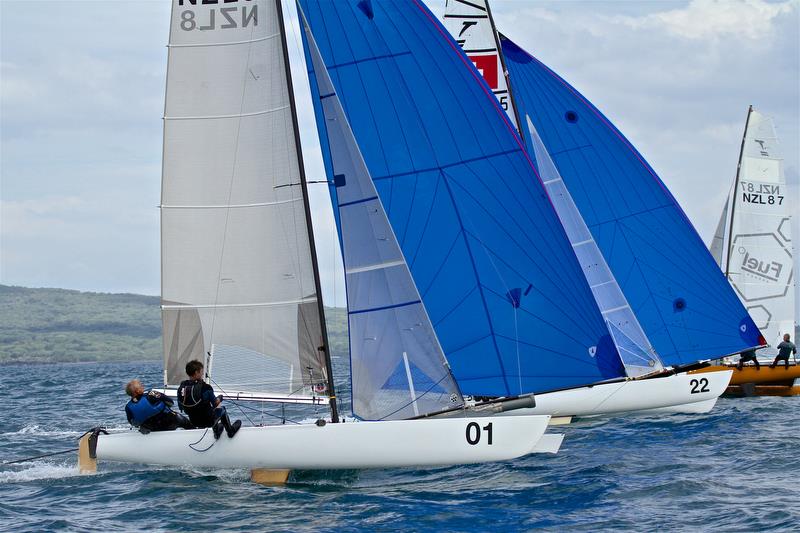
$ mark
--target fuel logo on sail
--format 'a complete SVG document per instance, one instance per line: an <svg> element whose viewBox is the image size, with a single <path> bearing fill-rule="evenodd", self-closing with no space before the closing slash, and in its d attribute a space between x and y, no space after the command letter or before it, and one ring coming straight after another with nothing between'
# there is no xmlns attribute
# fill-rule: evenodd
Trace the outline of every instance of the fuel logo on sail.
<svg viewBox="0 0 800 533"><path fill-rule="evenodd" d="M731 257L729 276L732 285L741 298L747 305L785 296L793 287L792 256L791 249L779 239L779 233L735 234L732 244L736 257Z"/></svg>
<svg viewBox="0 0 800 533"><path fill-rule="evenodd" d="M741 270L778 283L784 265L775 261L768 262L759 260L751 256L749 252L743 248L739 250L744 252L741 269Z"/></svg>

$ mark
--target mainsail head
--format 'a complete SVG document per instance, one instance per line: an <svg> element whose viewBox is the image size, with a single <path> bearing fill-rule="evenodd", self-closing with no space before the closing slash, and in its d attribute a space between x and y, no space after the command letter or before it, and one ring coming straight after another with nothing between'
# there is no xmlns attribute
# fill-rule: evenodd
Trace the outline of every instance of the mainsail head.
<svg viewBox="0 0 800 533"><path fill-rule="evenodd" d="M164 333L165 385L174 386L186 377L182 366L190 359L206 360L208 374L220 390L292 395L324 392L327 382L324 322L320 316L318 285L312 254L313 239L309 224L287 63L280 5L273 0L237 0L214 4L184 0L173 0L171 19L165 113L161 216L162 240L162 310Z"/></svg>

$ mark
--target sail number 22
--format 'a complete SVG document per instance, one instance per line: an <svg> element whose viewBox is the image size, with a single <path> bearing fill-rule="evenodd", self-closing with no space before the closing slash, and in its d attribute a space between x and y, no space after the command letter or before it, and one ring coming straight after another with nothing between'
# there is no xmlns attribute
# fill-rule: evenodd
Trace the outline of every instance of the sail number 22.
<svg viewBox="0 0 800 533"><path fill-rule="evenodd" d="M702 378L698 380L694 379L690 380L691 390L691 394L695 394L699 393L710 392L708 385L709 383L707 378Z"/></svg>
<svg viewBox="0 0 800 533"><path fill-rule="evenodd" d="M488 445L492 445L492 423L488 423L485 427L481 428L479 424L475 422L470 422L466 427L466 440L469 445L477 445L481 439L481 429L485 432Z"/></svg>

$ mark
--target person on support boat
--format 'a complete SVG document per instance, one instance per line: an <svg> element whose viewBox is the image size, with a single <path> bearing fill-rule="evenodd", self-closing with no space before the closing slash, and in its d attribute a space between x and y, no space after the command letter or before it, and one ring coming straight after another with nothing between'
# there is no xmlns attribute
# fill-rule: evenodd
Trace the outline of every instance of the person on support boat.
<svg viewBox="0 0 800 533"><path fill-rule="evenodd" d="M225 407L221 405L222 396L216 396L212 387L203 380L204 366L200 361L192 360L186 364L185 369L189 379L182 382L178 389L178 404L180 409L187 414L194 425L200 428L212 428L215 439L219 439L224 428L229 438L233 438L242 425L240 420L231 423Z"/></svg>
<svg viewBox="0 0 800 533"><path fill-rule="evenodd" d="M193 429L193 425L188 418L172 410L173 400L159 392L150 390L146 392L142 384L137 378L126 384L125 391L131 398L125 406L125 410L128 421L131 425L138 428L143 433L148 433L152 431L170 431L178 428Z"/></svg>
<svg viewBox="0 0 800 533"><path fill-rule="evenodd" d="M750 349L740 353L740 359L737 366L737 370L742 370L744 362L752 361L755 364L756 370L760 370L760 364L757 358L755 349Z"/></svg>
<svg viewBox="0 0 800 533"><path fill-rule="evenodd" d="M783 340L777 347L779 352L772 364L771 363L770 368L776 367L780 360L785 362L785 368L788 369L789 365L789 358L791 353L796 355L797 351L795 344L790 341L790 336L788 333L783 335Z"/></svg>

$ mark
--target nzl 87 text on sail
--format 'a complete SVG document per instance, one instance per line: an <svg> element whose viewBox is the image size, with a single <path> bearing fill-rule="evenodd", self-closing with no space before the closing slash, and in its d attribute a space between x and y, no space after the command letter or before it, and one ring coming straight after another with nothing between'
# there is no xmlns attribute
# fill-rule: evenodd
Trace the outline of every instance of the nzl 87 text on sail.
<svg viewBox="0 0 800 533"><path fill-rule="evenodd" d="M222 29L244 28L251 24L258 26L258 6L250 0L179 0L178 4L187 8L180 13L180 26L182 30L187 31L199 30L204 31Z"/></svg>

